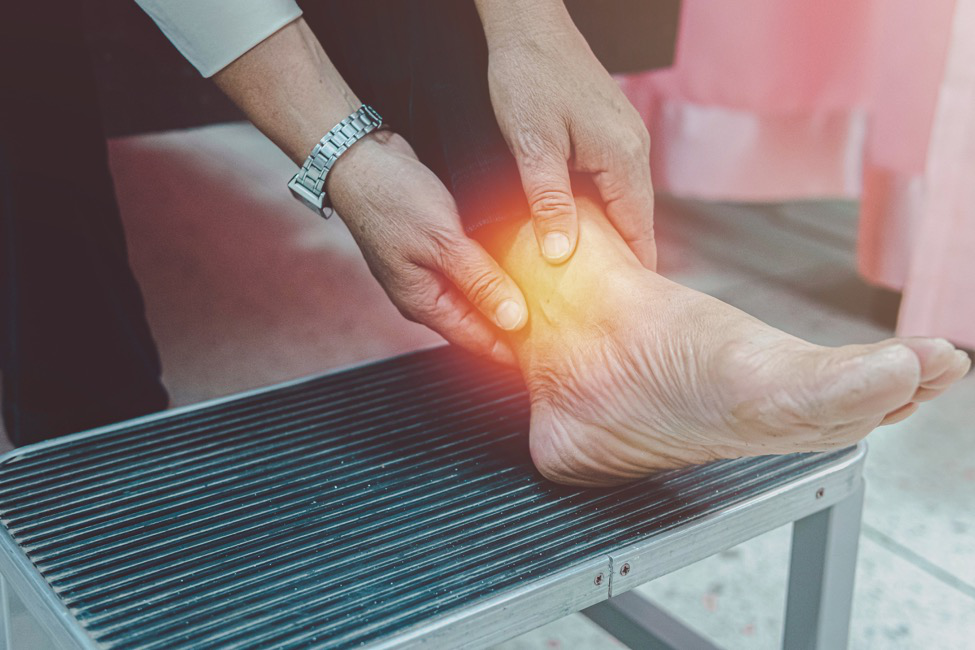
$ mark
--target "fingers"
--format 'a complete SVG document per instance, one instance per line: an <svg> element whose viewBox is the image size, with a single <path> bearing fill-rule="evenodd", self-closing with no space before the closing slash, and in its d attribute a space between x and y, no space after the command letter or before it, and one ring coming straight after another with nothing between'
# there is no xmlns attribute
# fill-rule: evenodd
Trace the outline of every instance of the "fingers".
<svg viewBox="0 0 975 650"><path fill-rule="evenodd" d="M477 354L491 358L500 363L507 365L516 365L516 360L510 346L497 335L497 330L489 324L485 318L473 308L471 304L460 291L442 278L440 292L434 304L434 309L429 314L431 322L428 324L450 342L465 348Z"/></svg>
<svg viewBox="0 0 975 650"><path fill-rule="evenodd" d="M576 208L571 187L566 157L554 149L528 154L516 154L523 187L529 203L534 231L542 256L550 263L559 264L570 258L575 249L578 237L578 226Z"/></svg>
<svg viewBox="0 0 975 650"><path fill-rule="evenodd" d="M417 267L413 271L411 286L396 293L395 303L403 315L434 330L450 342L481 356L487 357L507 365L516 365L515 357L509 345L500 337L497 329L484 316L480 314L460 291L450 281L437 271Z"/></svg>
<svg viewBox="0 0 975 650"><path fill-rule="evenodd" d="M649 140L641 139L626 153L617 158L610 168L594 175L594 181L606 206L607 216L644 266L649 269L656 270L657 257L653 226L654 198L649 165Z"/></svg>
<svg viewBox="0 0 975 650"><path fill-rule="evenodd" d="M442 252L439 269L460 291L477 310L502 330L511 331L521 329L528 321L527 305L519 288L490 255L476 242L464 236L460 237Z"/></svg>

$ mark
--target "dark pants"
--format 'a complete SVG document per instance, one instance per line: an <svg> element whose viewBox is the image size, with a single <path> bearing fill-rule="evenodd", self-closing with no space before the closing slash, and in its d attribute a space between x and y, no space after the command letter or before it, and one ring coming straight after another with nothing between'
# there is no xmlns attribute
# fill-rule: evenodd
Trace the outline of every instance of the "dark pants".
<svg viewBox="0 0 975 650"><path fill-rule="evenodd" d="M168 398L160 379L160 362L145 318L143 300L129 266L100 123L93 75L83 37L77 0L57 2L20 2L5 13L0 29L0 302L4 422L13 444L20 445L109 423L165 408ZM422 161L435 171L455 197L469 231L489 221L527 212L515 164L497 127L488 95L486 44L473 4L451 0L320 2L303 1L307 21L356 93L411 142Z"/></svg>
<svg viewBox="0 0 975 650"><path fill-rule="evenodd" d="M3 418L9 437L16 446L166 408L169 399L160 381L160 361L148 328L138 286L130 270L99 118L93 75L80 27L79 2L18 2L5 9L0 25L0 297L0 359L3 381Z"/></svg>

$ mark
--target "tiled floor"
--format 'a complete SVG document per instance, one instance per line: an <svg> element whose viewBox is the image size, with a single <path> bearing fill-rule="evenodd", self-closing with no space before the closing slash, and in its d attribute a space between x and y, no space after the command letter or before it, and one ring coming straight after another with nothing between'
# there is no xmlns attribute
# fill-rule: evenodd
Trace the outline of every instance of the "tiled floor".
<svg viewBox="0 0 975 650"><path fill-rule="evenodd" d="M375 283L340 220L321 222L289 198L283 184L292 172L291 164L249 126L228 125L192 131L113 141L112 160L135 270L145 291L149 316L163 359L165 380L178 405L419 347L437 341L437 336L401 318ZM867 469L868 489L853 616L852 648L961 649L974 647L975 615L975 375L907 421L872 434ZM886 338L896 305L890 296L868 289L854 275L855 207L847 203L823 202L769 206L707 204L661 199L657 205L662 270L674 279L714 295L792 333L826 345ZM640 589L647 595L727 648L774 648L779 644L789 532L781 528ZM613 639L576 614L504 644L503 649L600 649L617 645ZM18 647L41 650L42 641L21 634Z"/></svg>

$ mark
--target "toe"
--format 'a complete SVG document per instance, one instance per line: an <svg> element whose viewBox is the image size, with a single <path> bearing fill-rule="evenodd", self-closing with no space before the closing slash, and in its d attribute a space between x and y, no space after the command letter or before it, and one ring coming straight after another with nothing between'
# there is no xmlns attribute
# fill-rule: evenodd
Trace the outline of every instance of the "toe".
<svg viewBox="0 0 975 650"><path fill-rule="evenodd" d="M768 453L784 453L788 451L811 451L848 445L862 438L888 414L907 404L919 386L920 363L916 354L908 347L895 342L882 344L860 345L806 350L793 356L788 374L778 373L778 386L763 399L740 404L734 411L740 435L754 437L757 433L770 439L765 447Z"/></svg>
<svg viewBox="0 0 975 650"><path fill-rule="evenodd" d="M877 346L848 346L823 352L818 375L815 382L821 388L816 409L819 413L818 420L836 423L878 416L895 410L909 402L919 386L920 364L917 354L910 348L899 343L890 343Z"/></svg>
<svg viewBox="0 0 975 650"><path fill-rule="evenodd" d="M910 400L917 403L929 401L934 399L941 395L946 390L943 388L930 388L922 387L917 390L915 394Z"/></svg>
<svg viewBox="0 0 975 650"><path fill-rule="evenodd" d="M919 404L911 402L888 414L884 418L881 422L880 426L895 424L904 420L918 410Z"/></svg>
<svg viewBox="0 0 975 650"><path fill-rule="evenodd" d="M898 343L909 348L916 354L920 364L920 375L921 383L924 384L948 371L955 363L955 348L947 339L939 338L906 337L892 340L891 343Z"/></svg>
<svg viewBox="0 0 975 650"><path fill-rule="evenodd" d="M956 349L951 356L951 362L947 369L935 377L926 380L922 379L921 386L912 398L914 402L928 401L939 396L953 384L966 375L971 365L971 361L967 353Z"/></svg>
<svg viewBox="0 0 975 650"><path fill-rule="evenodd" d="M968 354L962 350L955 350L952 356L952 362L946 370L938 376L927 380L922 380L922 386L927 388L944 389L948 387L966 375L971 367L971 360Z"/></svg>

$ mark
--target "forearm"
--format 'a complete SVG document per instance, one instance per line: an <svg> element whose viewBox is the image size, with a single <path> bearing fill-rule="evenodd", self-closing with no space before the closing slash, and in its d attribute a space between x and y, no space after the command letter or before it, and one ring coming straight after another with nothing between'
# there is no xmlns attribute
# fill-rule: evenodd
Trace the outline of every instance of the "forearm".
<svg viewBox="0 0 975 650"><path fill-rule="evenodd" d="M484 30L489 49L496 49L516 42L521 44L527 41L535 41L539 37L554 35L567 35L580 36L561 0L474 0Z"/></svg>
<svg viewBox="0 0 975 650"><path fill-rule="evenodd" d="M298 19L276 32L216 74L213 78L218 87L239 107L256 126L297 164L302 164L320 138L337 123L359 108L361 103L340 75L303 19Z"/></svg>

